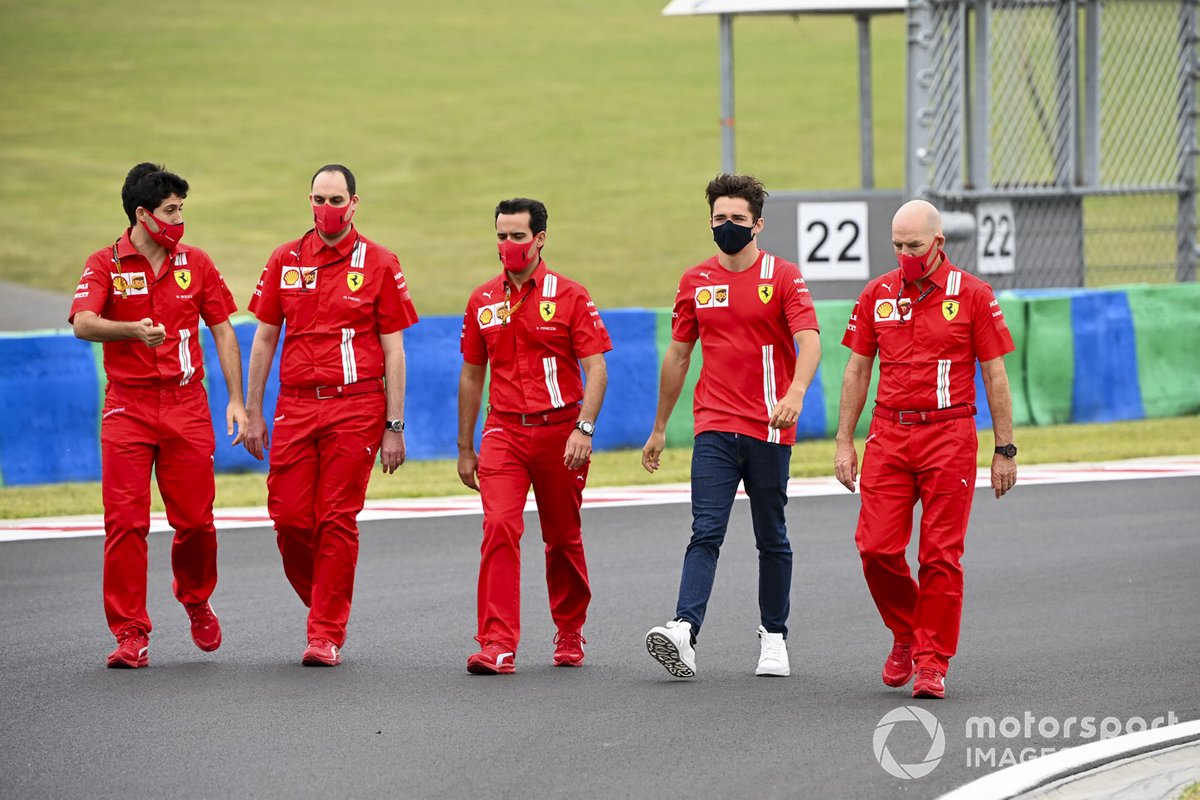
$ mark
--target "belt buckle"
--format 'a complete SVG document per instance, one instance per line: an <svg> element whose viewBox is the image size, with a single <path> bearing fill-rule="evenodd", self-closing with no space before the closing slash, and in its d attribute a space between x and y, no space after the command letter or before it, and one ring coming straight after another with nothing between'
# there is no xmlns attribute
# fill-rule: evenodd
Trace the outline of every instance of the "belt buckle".
<svg viewBox="0 0 1200 800"><path fill-rule="evenodd" d="M527 427L533 427L545 424L545 414L530 414L522 413L520 416L521 425ZM539 420L534 422L529 421L531 419Z"/></svg>
<svg viewBox="0 0 1200 800"><path fill-rule="evenodd" d="M343 386L320 386L316 388L316 398L320 400L329 399L336 399L342 396L343 390ZM324 390L334 390L334 394L324 394Z"/></svg>
<svg viewBox="0 0 1200 800"><path fill-rule="evenodd" d="M898 419L899 423L909 425L927 421L927 412L921 411L900 411L898 414ZM910 421L906 420L905 415L915 415L916 419Z"/></svg>

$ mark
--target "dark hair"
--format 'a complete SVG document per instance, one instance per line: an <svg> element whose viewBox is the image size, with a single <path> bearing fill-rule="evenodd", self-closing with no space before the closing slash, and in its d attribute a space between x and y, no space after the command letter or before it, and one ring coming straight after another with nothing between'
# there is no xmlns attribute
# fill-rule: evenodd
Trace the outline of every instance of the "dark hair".
<svg viewBox="0 0 1200 800"><path fill-rule="evenodd" d="M323 172L339 172L344 176L349 194L352 198L356 193L356 183L354 175L346 166L339 164L328 164L321 167L314 173L310 182L310 187L315 182L315 178Z"/></svg>
<svg viewBox="0 0 1200 800"><path fill-rule="evenodd" d="M162 165L145 162L134 166L127 174L121 193L123 206L131 226L136 222L136 209L140 207L152 212L165 200L173 194L186 199L189 186L185 180L176 174L166 171Z"/></svg>
<svg viewBox="0 0 1200 800"><path fill-rule="evenodd" d="M761 217L763 205L768 194L761 181L751 175L720 174L711 181L706 188L706 195L711 212L716 200L721 197L741 198L747 201L755 218Z"/></svg>
<svg viewBox="0 0 1200 800"><path fill-rule="evenodd" d="M514 198L502 201L496 206L494 219L503 214L516 214L524 212L528 212L530 216L530 228L533 235L547 230L548 212L545 205L537 200L526 198Z"/></svg>

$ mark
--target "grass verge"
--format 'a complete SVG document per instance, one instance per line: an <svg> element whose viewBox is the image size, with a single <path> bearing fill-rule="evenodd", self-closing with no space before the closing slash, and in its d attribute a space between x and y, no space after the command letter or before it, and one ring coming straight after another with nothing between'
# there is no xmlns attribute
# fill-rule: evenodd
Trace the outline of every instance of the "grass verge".
<svg viewBox="0 0 1200 800"><path fill-rule="evenodd" d="M1068 425L1018 428L1015 437L1020 447L1019 464L1090 462L1150 456L1189 455L1200 450L1200 415L1176 418L1089 425ZM66 483L62 484L0 488L0 519L102 513L100 483ZM690 449L674 449L664 452L660 471L652 476L640 468L640 453L632 450L608 451L594 454L588 486L636 485L685 482L689 479ZM393 477L374 471L368 493L369 499L454 495L468 492L458 480L453 460L409 462ZM261 473L217 475L216 505L226 507L266 505L265 476ZM791 475L795 477L831 476L835 442L831 440L802 441L792 450ZM993 444L990 430L980 435L979 465L990 465ZM152 509L164 510L156 487L153 491ZM861 455L862 440L857 443Z"/></svg>

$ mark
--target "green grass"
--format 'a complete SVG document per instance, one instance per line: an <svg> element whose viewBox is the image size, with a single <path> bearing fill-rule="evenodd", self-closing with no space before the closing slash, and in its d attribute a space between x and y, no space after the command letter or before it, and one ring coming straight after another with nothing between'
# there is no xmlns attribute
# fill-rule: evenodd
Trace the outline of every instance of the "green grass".
<svg viewBox="0 0 1200 800"><path fill-rule="evenodd" d="M1200 416L1095 425L1070 425L1018 428L1015 437L1020 446L1019 463L1088 462L1148 456L1187 455L1196 453L1200 435ZM100 483L75 483L42 486L0 488L0 518L102 513ZM640 452L630 450L595 453L588 486L630 485L687 482L689 478L690 449L671 449L664 452L660 470L652 476L640 467ZM412 461L391 477L375 470L368 493L368 498L418 497L469 493L458 480L453 461ZM259 473L217 476L217 505L227 507L266 505L265 475ZM791 474L797 477L831 476L834 451L832 439L800 442L793 450ZM993 444L990 432L980 432L979 466L990 465ZM161 499L155 489L152 508L162 511ZM857 445L861 457L862 441Z"/></svg>
<svg viewBox="0 0 1200 800"><path fill-rule="evenodd" d="M0 0L0 136L6 165L0 173L0 215L17 225L0 243L0 278L60 292L66 306L86 254L109 244L126 224L118 197L124 174L136 161L158 160L190 180L187 241L212 252L243 307L273 246L304 231L312 223L306 197L311 170L327 161L344 161L359 175L361 229L399 253L421 314L460 314L469 290L497 270L491 212L498 199L525 193L547 201L551 215L547 260L588 285L601 307L668 306L681 270L712 254L703 189L720 165L717 29L715 18L662 18L663 0L531 0L502 13L491 0L426 3L343 2L206 0L147 9L128 0L40 0L34 4ZM852 16L740 18L735 25L739 170L756 172L774 190L858 186L855 25ZM899 14L873 22L877 186L902 185L904 23Z"/></svg>
<svg viewBox="0 0 1200 800"><path fill-rule="evenodd" d="M1185 787L1177 800L1200 800L1200 782L1195 782Z"/></svg>

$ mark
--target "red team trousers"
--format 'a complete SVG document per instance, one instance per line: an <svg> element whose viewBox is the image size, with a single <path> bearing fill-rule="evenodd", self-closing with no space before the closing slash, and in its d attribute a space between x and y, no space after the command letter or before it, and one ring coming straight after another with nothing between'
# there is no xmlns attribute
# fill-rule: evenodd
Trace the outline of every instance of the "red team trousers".
<svg viewBox="0 0 1200 800"><path fill-rule="evenodd" d="M168 522L175 531L171 552L174 596L182 603L207 602L217 582L217 543L212 510L215 493L213 467L215 439L205 390L200 382L183 386L174 383L151 387L132 387L108 383L101 426L102 484L106 531L103 574L104 609L110 629L118 637L124 630L139 629L148 634L152 628L146 607L147 579L147 538L150 522L150 484L152 468L164 501Z"/></svg>
<svg viewBox="0 0 1200 800"><path fill-rule="evenodd" d="M547 583L551 616L560 631L577 632L583 627L591 595L581 534L580 508L589 465L570 471L564 464L564 453L568 437L574 429L574 416L560 423L527 427L509 420L512 415L489 414L483 428L478 471L484 515L478 598L478 642L500 642L515 650L520 640L520 541L524 530L523 511L531 484L534 492L545 551Z"/></svg>
<svg viewBox="0 0 1200 800"><path fill-rule="evenodd" d="M963 574L960 562L975 488L977 443L975 419L969 416L927 424L904 424L876 416L872 421L865 449L860 482L861 508L856 537L869 590L883 620L897 641L915 643L914 658L918 667L934 667L945 673L958 645L963 593ZM912 535L914 506L919 499L922 507L917 580L913 579L904 553Z"/></svg>
<svg viewBox="0 0 1200 800"><path fill-rule="evenodd" d="M310 609L307 630L308 639L324 638L341 647L345 640L352 598L359 543L356 518L364 504L367 485L381 445L385 415L385 396L381 390L342 398L290 397L281 391L275 413L268 479L268 511L274 522L285 574L302 602Z"/></svg>

